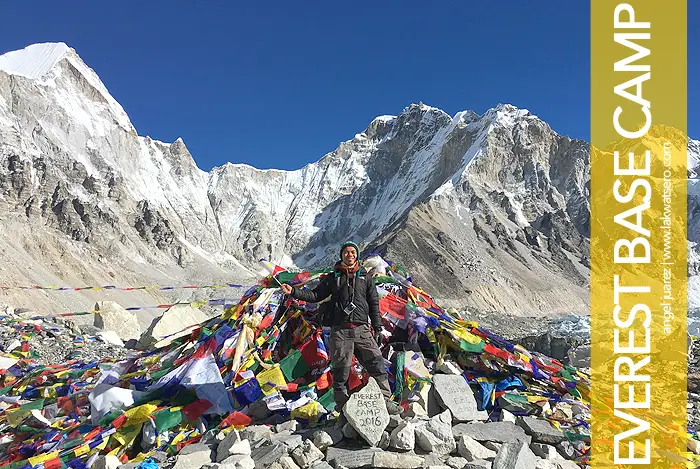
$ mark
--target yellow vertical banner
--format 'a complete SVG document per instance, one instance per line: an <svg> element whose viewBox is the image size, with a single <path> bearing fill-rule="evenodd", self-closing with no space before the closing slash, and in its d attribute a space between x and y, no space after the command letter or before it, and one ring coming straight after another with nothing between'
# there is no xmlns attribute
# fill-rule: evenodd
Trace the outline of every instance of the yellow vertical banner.
<svg viewBox="0 0 700 469"><path fill-rule="evenodd" d="M648 0L622 2L591 0L591 236L591 464L592 468L616 467L685 468L686 435L687 323L687 11L686 1L668 0L663 2Z"/></svg>

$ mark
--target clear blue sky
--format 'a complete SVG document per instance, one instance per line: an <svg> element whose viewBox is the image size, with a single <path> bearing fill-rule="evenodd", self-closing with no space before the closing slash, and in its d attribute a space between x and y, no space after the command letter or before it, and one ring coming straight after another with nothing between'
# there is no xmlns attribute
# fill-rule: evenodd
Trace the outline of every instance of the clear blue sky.
<svg viewBox="0 0 700 469"><path fill-rule="evenodd" d="M224 162L247 163L260 168L295 169L315 160L364 129L376 115L397 114L411 103L422 101L452 114L469 108L481 114L498 103L510 103L539 115L561 134L589 139L589 3L584 1L448 1L432 7L426 1L368 2L262 2L197 2L173 0L101 2L91 1L59 2L49 1L13 2L3 5L0 52L18 49L35 42L62 41L75 48L86 63L96 71L116 99L124 106L138 132L169 143L182 136L200 168L207 170ZM700 96L693 78L698 76L700 33L689 27L689 134L700 139L700 126L694 110L699 108ZM691 0L688 17L697 19L700 6Z"/></svg>

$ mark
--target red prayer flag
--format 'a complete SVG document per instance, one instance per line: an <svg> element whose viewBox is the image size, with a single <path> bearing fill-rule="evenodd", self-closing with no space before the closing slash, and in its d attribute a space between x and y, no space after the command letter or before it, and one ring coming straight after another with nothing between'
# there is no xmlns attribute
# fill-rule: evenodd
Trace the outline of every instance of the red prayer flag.
<svg viewBox="0 0 700 469"><path fill-rule="evenodd" d="M195 420L199 418L204 412L212 406L211 402L205 399L199 399L184 406L182 411L186 416L189 420Z"/></svg>
<svg viewBox="0 0 700 469"><path fill-rule="evenodd" d="M112 426L117 429L124 425L126 423L127 419L127 418L126 414L121 414L121 415L112 421Z"/></svg>
<svg viewBox="0 0 700 469"><path fill-rule="evenodd" d="M44 469L58 469L62 467L62 462L60 457L56 457L43 463L44 467Z"/></svg>
<svg viewBox="0 0 700 469"><path fill-rule="evenodd" d="M219 428L225 428L231 426L248 426L252 422L252 418L238 411L235 411L231 413L220 423Z"/></svg>

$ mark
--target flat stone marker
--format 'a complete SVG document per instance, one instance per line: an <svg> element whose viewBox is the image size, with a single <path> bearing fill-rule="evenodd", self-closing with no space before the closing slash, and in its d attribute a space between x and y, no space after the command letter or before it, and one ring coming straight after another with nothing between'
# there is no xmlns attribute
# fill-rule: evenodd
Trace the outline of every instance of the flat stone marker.
<svg viewBox="0 0 700 469"><path fill-rule="evenodd" d="M526 434L532 436L533 440L541 443L556 444L566 440L564 433L560 430L552 426L548 421L532 417L526 417L522 418L518 418L516 423L519 427L523 428Z"/></svg>
<svg viewBox="0 0 700 469"><path fill-rule="evenodd" d="M370 377L366 386L359 391L352 394L343 409L343 411L348 421L360 436L372 446L377 446L381 440L383 433L389 422L389 416L384 399L383 395L379 387L374 378Z"/></svg>
<svg viewBox="0 0 700 469"><path fill-rule="evenodd" d="M374 453L381 450L374 448L362 449L358 450L354 450L329 447L326 454L326 460L335 467L343 466L349 469L355 469L365 467L371 467L373 464Z"/></svg>
<svg viewBox="0 0 700 469"><path fill-rule="evenodd" d="M455 375L437 374L433 376L433 381L435 388L437 394L444 407L450 410L454 419L459 422L467 422L476 420L480 420L484 421L488 419L488 415L486 411L478 411L477 404L473 392L465 380L461 375Z"/></svg>
<svg viewBox="0 0 700 469"><path fill-rule="evenodd" d="M453 432L455 439L462 435L467 435L479 442L492 441L501 443L515 441L524 441L529 445L532 439L522 428L511 422L490 422L486 423L476 422L470 423L461 423L453 427Z"/></svg>

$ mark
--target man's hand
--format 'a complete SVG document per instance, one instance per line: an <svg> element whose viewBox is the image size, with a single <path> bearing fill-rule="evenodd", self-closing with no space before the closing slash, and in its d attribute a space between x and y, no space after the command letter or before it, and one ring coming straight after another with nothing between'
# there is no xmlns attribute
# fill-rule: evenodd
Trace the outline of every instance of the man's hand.
<svg viewBox="0 0 700 469"><path fill-rule="evenodd" d="M293 289L293 287L292 287L286 283L281 285L282 292L286 295L290 295L292 293Z"/></svg>

